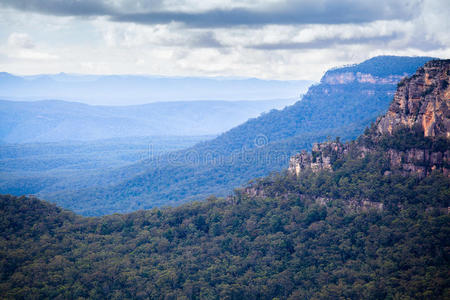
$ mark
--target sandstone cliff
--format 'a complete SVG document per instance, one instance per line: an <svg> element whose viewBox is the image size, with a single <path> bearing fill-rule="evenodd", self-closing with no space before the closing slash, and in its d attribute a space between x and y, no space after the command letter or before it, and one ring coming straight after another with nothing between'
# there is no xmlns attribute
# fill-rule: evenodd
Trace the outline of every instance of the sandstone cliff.
<svg viewBox="0 0 450 300"><path fill-rule="evenodd" d="M408 74L400 75L391 75L384 77L375 76L371 74L367 74L359 72L342 72L344 73L332 74L326 74L321 80L322 84L323 83L334 85L339 84L347 84L355 82L361 83L380 84L396 84L400 80Z"/></svg>
<svg viewBox="0 0 450 300"><path fill-rule="evenodd" d="M387 133L392 134L395 129L402 125L411 128L417 125L422 127L425 136L443 136L450 137L450 114L449 110L450 94L449 80L450 68L450 60L435 60L429 62L417 70L416 74L409 78L404 79L399 83L398 88L393 101L387 113L377 123L377 129L380 134Z"/></svg>
<svg viewBox="0 0 450 300"><path fill-rule="evenodd" d="M403 174L415 174L422 177L437 169L442 171L446 176L450 176L450 151L448 147L450 139L450 88L449 84L450 70L450 60L432 60L417 70L413 76L403 79L398 85L397 91L387 113L378 119L372 128L356 142L351 144L343 144L339 142L328 142L314 145L311 155L304 151L290 158L289 172L297 175L308 169L314 172L333 169L333 163L347 155L351 149L361 157L371 152L382 151L389 162L391 170L386 172L388 175L391 171ZM409 136L417 138L413 141L409 140Z"/></svg>

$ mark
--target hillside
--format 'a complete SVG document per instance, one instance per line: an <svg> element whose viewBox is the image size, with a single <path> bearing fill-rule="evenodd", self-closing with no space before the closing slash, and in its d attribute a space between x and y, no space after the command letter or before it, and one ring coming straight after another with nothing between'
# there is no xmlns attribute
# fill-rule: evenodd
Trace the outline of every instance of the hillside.
<svg viewBox="0 0 450 300"><path fill-rule="evenodd" d="M0 101L0 143L60 142L67 141L91 141L101 139L146 136L176 136L217 135L263 113L275 109L281 109L295 101L281 98L280 100L251 101L196 101L152 103L143 105L125 106L96 106L79 103L53 100L29 102L7 101Z"/></svg>
<svg viewBox="0 0 450 300"><path fill-rule="evenodd" d="M241 197L231 201L209 199L209 202L186 205L176 209L144 211L126 215L117 215L98 218L82 218L35 199L2 196L0 200L2 215L0 243L0 294L3 299L30 297L51 298L154 298L271 299L295 299L304 298L327 299L340 297L372 299L402 297L444 299L449 296L448 259L450 220L448 214L403 202L404 190L394 189L387 200L403 206L401 212L394 207L381 211L371 210L367 211L349 210L344 203L336 201L324 207L305 197L270 197L255 199ZM449 196L449 182L442 178L434 177L421 182L415 181L409 183L416 198L408 198L426 205L436 195ZM285 186L286 181L275 181L272 185ZM397 185L408 183L407 179L395 181ZM383 194L375 188L373 192Z"/></svg>
<svg viewBox="0 0 450 300"><path fill-rule="evenodd" d="M42 190L38 195L80 213L87 215L98 215L116 212L123 212L160 206L177 204L206 197L211 194L223 196L228 195L234 187L244 184L252 178L265 176L274 171L279 171L288 166L289 158L301 149L310 149L313 143L327 140L330 137L340 136L343 141L355 138L378 116L386 111L394 94L397 84L392 78L400 79L403 74L408 74L432 58L426 57L400 57L383 56L374 58L353 67L351 72L371 75L371 67L377 80L366 81L350 80L341 83L337 82L326 83L323 79L320 84L311 87L301 101L282 110L275 110L237 126L213 140L198 144L191 148L126 168L109 175L102 176L100 183L89 186L83 182L71 184L57 190L51 187ZM349 74L348 67L343 67L342 73ZM380 70L383 65L387 66L384 74ZM333 74L339 73L341 69L334 69ZM89 183L96 182L91 177ZM393 71L394 65L399 67Z"/></svg>
<svg viewBox="0 0 450 300"><path fill-rule="evenodd" d="M36 194L44 188L51 186L59 186L63 183L68 185L73 184L78 179L88 180L93 177L98 177L108 171L119 169L142 160L168 152L180 150L192 146L201 141L214 138L214 136L152 136L148 137L115 138L102 140L84 141L43 143L7 144L0 144L0 191L12 194Z"/></svg>
<svg viewBox="0 0 450 300"><path fill-rule="evenodd" d="M204 201L187 204L178 207L91 218L81 217L38 199L3 195L0 199L0 297L7 299L30 297L40 298L175 299L393 299L446 299L450 297L450 280L448 274L450 266L450 215L450 177L446 170L449 158L444 156L428 165L408 162L413 166L424 167L424 173L393 163L390 150L406 153L414 148L434 153L449 152L449 76L450 60L428 62L410 78L402 81L386 115L380 118L355 141L343 144L338 140L317 145L311 154L303 153L303 157L309 159L298 172L296 168L256 180L225 198L210 197ZM299 163L296 155L292 163ZM421 90L427 93L414 93Z"/></svg>

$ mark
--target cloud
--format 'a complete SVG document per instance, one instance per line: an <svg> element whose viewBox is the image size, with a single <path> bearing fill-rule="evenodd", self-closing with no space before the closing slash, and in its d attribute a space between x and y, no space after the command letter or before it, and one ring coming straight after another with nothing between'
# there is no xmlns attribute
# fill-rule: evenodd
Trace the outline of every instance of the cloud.
<svg viewBox="0 0 450 300"><path fill-rule="evenodd" d="M319 49L332 47L338 45L368 44L375 44L386 43L393 40L398 38L401 35L397 33L393 33L393 34L377 36L375 37L358 37L344 38L340 37L324 38L317 39L312 41L304 42L286 42L268 43L264 43L252 45L247 46L247 48L261 50L287 50L310 49Z"/></svg>
<svg viewBox="0 0 450 300"><path fill-rule="evenodd" d="M266 4L260 2L258 6L250 8L242 6L193 11L173 10L161 0L155 1L150 1L148 5L139 5L143 1L136 0L121 1L117 2L94 0L48 0L44 1L32 0L3 0L1 5L25 11L31 11L45 14L71 16L109 16L111 21L126 22L153 25L157 24L180 23L188 27L205 28L214 28L240 26L287 25L310 24L338 24L365 23L380 20L405 20L413 18L421 5L422 0L400 0L396 1L382 0L375 1L369 0L364 1L358 0L319 0L315 1L303 0L287 0Z"/></svg>
<svg viewBox="0 0 450 300"><path fill-rule="evenodd" d="M192 39L189 43L191 47L202 48L222 48L226 47L226 46L217 40L213 32L208 31L203 33L199 34Z"/></svg>
<svg viewBox="0 0 450 300"><path fill-rule="evenodd" d="M101 1L91 0L93 1L83 0L48 0L44 1L34 0L3 0L0 4L5 7L9 7L24 11L60 16L92 16L107 15L113 13L113 11L110 6Z"/></svg>
<svg viewBox="0 0 450 300"><path fill-rule="evenodd" d="M53 60L58 59L58 56L47 53L43 51L38 50L36 45L28 34L24 33L13 32L9 36L7 42L7 49L9 49L8 53L5 53L7 57L15 59L32 60Z"/></svg>
<svg viewBox="0 0 450 300"><path fill-rule="evenodd" d="M39 51L31 50L27 49L23 49L23 50L18 51L10 55L11 58L29 60L47 61L48 60L56 60L59 58L58 56L43 52Z"/></svg>
<svg viewBox="0 0 450 300"><path fill-rule="evenodd" d="M102 35L105 42L108 47L130 48L139 47L139 48L146 47L162 47L207 48L227 48L228 46L219 41L216 37L215 32L204 30L181 28L171 25L164 25L148 26L133 24L126 24L100 21L93 22Z"/></svg>
<svg viewBox="0 0 450 300"><path fill-rule="evenodd" d="M12 47L30 49L34 48L35 46L34 42L31 39L28 34L24 33L18 33L14 32L9 35L8 40L8 45Z"/></svg>
<svg viewBox="0 0 450 300"><path fill-rule="evenodd" d="M389 1L359 1L346 0L342 1L293 1L283 2L279 5L274 5L260 9L237 8L225 9L215 9L197 12L189 12L169 11L121 14L111 16L111 20L121 22L129 22L145 24L161 24L173 22L181 23L188 27L207 28L213 28L237 26L258 26L269 25L330 24L362 23L371 22L378 20L409 19L415 15L415 8L404 1L393 2Z"/></svg>

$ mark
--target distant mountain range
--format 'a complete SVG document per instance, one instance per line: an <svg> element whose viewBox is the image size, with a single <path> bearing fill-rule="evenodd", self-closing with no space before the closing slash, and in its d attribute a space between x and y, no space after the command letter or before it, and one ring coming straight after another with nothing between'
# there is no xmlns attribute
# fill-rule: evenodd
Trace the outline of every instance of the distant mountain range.
<svg viewBox="0 0 450 300"><path fill-rule="evenodd" d="M252 78L212 78L190 77L163 77L132 75L81 75L64 73L49 75L19 76L3 72L0 76L0 99L26 101L35 100L55 99L80 102L98 105L129 105L144 104L154 102L212 100L242 101L247 100L265 100L285 98L297 98L305 92L307 88L312 82L305 80L290 81L272 80L264 80Z"/></svg>
<svg viewBox="0 0 450 300"><path fill-rule="evenodd" d="M277 100L251 101L189 101L152 103L143 105L125 106L95 106L79 103L53 100L30 102L4 101L0 100L0 143L49 142L74 141L89 141L101 139L143 136L177 136L216 135L272 109L280 109L296 101L293 99L281 99Z"/></svg>
<svg viewBox="0 0 450 300"><path fill-rule="evenodd" d="M332 70L326 73L320 84L312 86L302 100L282 110L276 110L246 122L210 141L200 143L189 149L165 155L94 177L78 178L74 181L56 185L51 184L41 189L38 195L86 215L94 215L135 210L167 205L173 205L205 197L210 194L223 195L229 194L233 188L241 185L253 178L260 177L287 167L290 156L302 149L311 149L312 143L322 141L339 136L344 140L353 139L363 132L364 128L386 111L397 87L397 79L412 73L432 57L409 57L379 56L357 65ZM329 81L330 76L342 79Z"/></svg>

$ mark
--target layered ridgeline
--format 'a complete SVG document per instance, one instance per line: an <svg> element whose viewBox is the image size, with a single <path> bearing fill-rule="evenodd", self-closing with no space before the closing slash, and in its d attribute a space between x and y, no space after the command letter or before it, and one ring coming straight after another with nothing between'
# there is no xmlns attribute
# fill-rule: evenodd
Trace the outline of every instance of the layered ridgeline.
<svg viewBox="0 0 450 300"><path fill-rule="evenodd" d="M81 217L35 198L0 196L0 297L4 299L30 298L113 299L363 299L448 299L450 295L448 271L450 267L450 218L448 212L450 196L450 179L445 172L447 160L432 162L423 171L393 164L389 150L407 153L411 149L421 149L428 153L448 153L449 61L435 61L427 64L411 78L402 82L388 113L354 143L344 144L337 142L331 149L347 149L336 159L324 152L331 144L320 144L309 158L321 160L322 166L310 165L295 174L295 169L258 180L225 199L211 197L204 201L171 208L92 218ZM327 168L327 157L332 157Z"/></svg>
<svg viewBox="0 0 450 300"><path fill-rule="evenodd" d="M181 101L204 100L227 100L231 101L250 100L267 100L281 98L292 98L305 92L311 82L304 80L293 81L265 80L251 78L165 77L138 75L92 75L70 74L63 73L26 76L21 76L0 72L0 99L27 101L32 101L46 99L57 99L67 101L73 101L98 105L131 105L144 104L152 102Z"/></svg>
<svg viewBox="0 0 450 300"><path fill-rule="evenodd" d="M79 103L53 100L29 102L9 101L0 100L0 143L21 143L81 141L89 141L129 137L217 135L265 112L275 109L280 109L295 102L293 99L280 99L278 100L250 101L194 101L150 103L143 105L119 106L96 106Z"/></svg>
<svg viewBox="0 0 450 300"><path fill-rule="evenodd" d="M416 69L432 58L424 57L405 57L379 56L356 65L335 69L327 72L323 77L320 84L311 87L302 100L282 110L274 110L257 118L250 120L210 141L199 144L186 150L155 158L108 174L103 174L100 179L90 178L85 182L73 182L48 186L34 193L47 199L86 215L95 215L116 212L121 212L166 205L172 205L205 197L211 194L226 195L235 187L245 183L252 178L264 176L287 167L289 158L300 149L310 149L313 143L323 141L330 137L340 136L344 140L353 139L363 132L364 128L372 122L387 109L396 89L397 82L406 75L414 73Z"/></svg>

